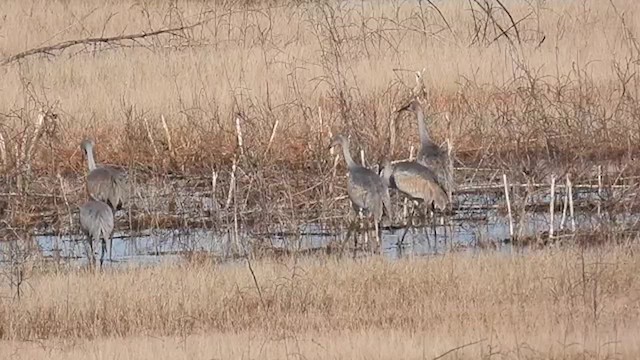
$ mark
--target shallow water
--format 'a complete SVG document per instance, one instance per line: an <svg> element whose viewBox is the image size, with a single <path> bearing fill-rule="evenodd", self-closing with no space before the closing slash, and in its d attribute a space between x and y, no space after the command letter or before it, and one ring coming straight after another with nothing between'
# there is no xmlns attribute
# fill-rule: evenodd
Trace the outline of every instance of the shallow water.
<svg viewBox="0 0 640 360"><path fill-rule="evenodd" d="M253 251L250 244L260 244L271 251L321 249L332 243L344 243L347 250L353 252L353 236L345 241L347 220L340 226L318 223L300 224L297 229L284 228L276 232L257 234L248 229L239 229L238 244L232 234L203 229L149 230L135 234L116 232L112 242L110 266L140 265L179 261L187 254L203 252L222 258L229 258L232 253L245 254ZM436 217L435 235L431 220L425 217L416 216L414 224L424 224L409 228L401 247L399 243L407 228L400 225L406 221L396 221L393 226L382 226L382 249L385 256L392 258L408 255L422 256L451 251L474 251L488 246L500 250L511 250L509 220L504 205L504 196L493 194L460 193L455 197L453 215ZM67 235L61 236L42 235L34 237L41 254L48 259L59 259L81 265L87 263L88 246L82 235ZM520 232L521 237L549 236L542 233L549 230L549 194L542 193L538 196L531 198L529 204L546 202L546 212L544 206L539 206L537 211L527 211ZM577 229L593 228L602 222L602 217L592 210L588 211L576 211L575 222ZM617 224L636 224L640 219L639 214L626 212L617 214L613 217ZM597 202L598 194L592 191L576 191L573 203ZM557 233L561 226L563 193L556 195L556 210L554 218L554 228ZM0 243L0 261L6 262L10 260L14 243ZM564 226L565 230L569 228L571 220L567 212ZM513 213L517 220L521 206L514 206ZM523 204L516 193L512 197L513 203ZM375 235L372 230L368 236L371 243L375 242ZM99 257L100 249L98 243L94 247L94 253ZM364 234L358 236L360 246L364 241ZM514 223L514 232L519 233L518 225ZM401 205L395 209L403 212ZM396 197L395 203L401 204Z"/></svg>
<svg viewBox="0 0 640 360"><path fill-rule="evenodd" d="M120 231L114 234L111 252L112 262L106 261L109 266L141 265L180 261L190 254L199 253L211 254L221 259L231 259L233 254L246 254L256 250L256 244L276 255L294 250L310 253L336 243L343 246L346 252L364 256L368 251L363 251L364 235L358 234L359 250L353 251L354 237L346 238L351 214L346 207L343 216L334 212L328 216L331 220L313 221L296 225L286 224L260 224L261 232L239 223L237 243L228 223L224 229L152 229L137 233ZM488 247L502 251L508 251L512 248L509 222L503 190L495 186L487 191L462 190L454 197L453 214L436 217L435 236L431 218L416 214L414 221L415 227L410 227L400 247L400 240L405 233L406 215L411 212L411 206L404 211L402 199L394 193L392 199L396 216L392 227L383 219L382 240L382 253L390 259L408 255L424 256L451 251L475 251ZM629 206L626 210L610 215L604 212L600 217L594 207L600 199L595 189L574 188L575 220L577 230L593 229L603 223L626 227L634 227L640 220L640 207ZM531 207L525 212L521 230L518 223L522 210L524 191L521 189L510 194L514 219L514 233L522 237L547 238L549 229L549 191L539 191L526 202ZM76 228L77 234L49 235L34 235L35 242L41 255L47 259L81 265L88 262L88 244ZM0 242L0 262L5 263L21 256L18 242ZM556 194L555 201L554 228L557 233L561 226L564 192L561 188ZM189 203L199 203L206 211L208 197L191 193L187 198ZM621 190L608 189L606 197L621 199L625 197ZM201 216L196 210L179 215L187 218ZM567 211L564 224L564 232L570 228L571 219ZM368 234L370 244L375 242L375 233L371 230ZM100 254L99 243L94 245L94 252L98 258ZM624 200L632 205L636 198L634 194L630 199ZM181 208L190 209L184 200ZM120 212L118 216L123 220L127 215Z"/></svg>

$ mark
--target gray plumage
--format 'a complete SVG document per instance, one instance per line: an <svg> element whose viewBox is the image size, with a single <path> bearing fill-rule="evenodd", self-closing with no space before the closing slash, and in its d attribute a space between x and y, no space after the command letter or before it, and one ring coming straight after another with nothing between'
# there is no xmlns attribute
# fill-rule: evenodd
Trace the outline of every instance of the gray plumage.
<svg viewBox="0 0 640 360"><path fill-rule="evenodd" d="M87 235L90 247L90 262L93 263L94 261L93 242L101 241L101 248L100 265L102 265L106 251L106 243L108 240L111 249L111 237L114 227L114 221L113 212L110 206L103 202L91 198L80 207L80 226L83 232Z"/></svg>
<svg viewBox="0 0 640 360"><path fill-rule="evenodd" d="M447 195L453 191L454 185L448 152L442 149L436 144L432 140L429 135L425 121L424 111L419 101L415 98L407 105L398 111L410 111L416 114L418 124L418 128L421 146L416 157L417 162L431 170L436 176L438 182L442 187Z"/></svg>
<svg viewBox="0 0 640 360"><path fill-rule="evenodd" d="M404 161L393 164L385 161L382 173L382 178L388 187L397 189L412 200L422 200L430 210L435 209L442 211L445 209L448 202L448 197L445 191L438 181L436 174L428 168L416 162L410 161Z"/></svg>
<svg viewBox="0 0 640 360"><path fill-rule="evenodd" d="M124 172L114 167L105 165L96 166L93 150L95 145L93 140L86 139L81 142L81 147L87 159L89 172L87 176L87 191L92 198L103 202L110 206L113 211L119 210L123 204L126 191L126 176Z"/></svg>
<svg viewBox="0 0 640 360"><path fill-rule="evenodd" d="M391 218L391 204L388 190L382 179L373 171L355 163L350 154L348 139L342 135L336 135L332 140L330 148L341 144L348 171L348 176L347 191L353 207L356 212L360 211L372 215L375 221L379 223L383 214L383 207L386 208L388 217Z"/></svg>

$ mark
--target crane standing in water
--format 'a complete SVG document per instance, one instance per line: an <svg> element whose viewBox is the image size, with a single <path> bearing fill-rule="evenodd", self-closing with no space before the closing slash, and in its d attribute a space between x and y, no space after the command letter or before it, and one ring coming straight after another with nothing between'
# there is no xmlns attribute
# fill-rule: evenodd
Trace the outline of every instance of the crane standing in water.
<svg viewBox="0 0 640 360"><path fill-rule="evenodd" d="M87 235L90 249L89 260L92 265L95 263L95 257L93 249L93 242L101 241L101 246L100 267L102 267L106 250L106 243L108 240L111 245L111 237L114 227L114 218L112 208L104 202L96 200L90 196L90 199L80 207L80 225L83 232Z"/></svg>
<svg viewBox="0 0 640 360"><path fill-rule="evenodd" d="M373 217L378 245L382 248L380 230L380 223L383 213L383 207L386 208L387 216L391 219L391 204L388 189L381 178L373 171L358 164L352 159L349 148L349 141L345 136L338 134L332 138L329 148L332 148L338 145L342 146L343 153L348 170L348 174L347 191L353 207L357 214L361 216L366 213Z"/></svg>
<svg viewBox="0 0 640 360"><path fill-rule="evenodd" d="M114 215L116 211L121 209L122 207L126 191L126 176L124 172L114 167L106 165L96 165L93 150L95 144L92 139L84 139L81 143L81 147L87 160L88 168L89 172L87 176L86 186L90 199L85 205L95 209L104 207L95 204L100 202L108 206L111 212L111 229L110 234L113 229ZM109 239L109 260L112 261L112 243ZM88 217L85 221L91 221Z"/></svg>
<svg viewBox="0 0 640 360"><path fill-rule="evenodd" d="M382 171L382 177L385 184L390 188L394 188L413 201L422 201L428 210L432 212L436 210L443 211L446 207L449 199L440 183L439 183L435 173L420 163L413 161L403 161L392 164L385 158ZM400 241L400 246L406 235L414 215L415 205L411 212L407 226L403 235ZM433 222L434 239L436 235L436 228Z"/></svg>
<svg viewBox="0 0 640 360"><path fill-rule="evenodd" d="M442 187L447 195L449 202L452 201L451 196L454 186L450 158L448 152L442 149L436 144L432 140L427 129L424 112L420 102L415 98L397 112L410 111L417 115L418 129L421 145L416 159L417 163L421 164L435 173L438 182Z"/></svg>

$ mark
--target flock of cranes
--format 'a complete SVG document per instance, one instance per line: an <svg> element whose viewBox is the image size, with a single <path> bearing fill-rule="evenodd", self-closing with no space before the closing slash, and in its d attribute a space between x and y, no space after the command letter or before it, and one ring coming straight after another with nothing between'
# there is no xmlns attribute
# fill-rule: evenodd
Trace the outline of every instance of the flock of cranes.
<svg viewBox="0 0 640 360"><path fill-rule="evenodd" d="M355 162L350 154L348 138L343 135L334 136L329 147L341 146L348 171L347 191L353 208L361 217L367 215L373 218L378 242L380 246L380 222L384 212L391 218L392 210L389 189L396 189L410 200L422 202L428 211L444 210L450 200L449 195L453 185L449 164L448 154L432 141L429 136L422 107L418 100L412 100L409 104L398 111L409 111L416 114L421 146L415 161L410 160L392 163L385 159L380 175ZM112 259L111 238L114 228L114 213L122 207L126 191L126 174L117 168L105 165L96 165L93 149L95 145L92 139L84 139L81 144L81 148L87 161L89 171L86 180L86 187L89 199L81 206L79 215L81 230L87 235L90 249L89 261L95 265L95 258L93 247L94 242L101 242L100 266L102 266L109 241L109 259ZM415 210L415 207L411 211L410 220Z"/></svg>
<svg viewBox="0 0 640 360"><path fill-rule="evenodd" d="M332 140L330 147L341 145L348 170L347 190L354 210L361 216L366 214L373 218L379 247L381 243L379 224L383 214L383 206L387 213L387 217L392 218L391 202L388 189L396 189L410 200L422 202L429 211L439 210L443 212L450 200L448 193L453 187L453 182L449 165L448 153L444 151L430 139L426 126L423 109L419 101L414 98L409 104L397 111L410 111L416 114L421 145L416 161L401 161L392 163L386 158L380 175L369 169L355 163L350 154L348 139L342 135L336 135ZM416 211L414 207L410 216L410 220Z"/></svg>

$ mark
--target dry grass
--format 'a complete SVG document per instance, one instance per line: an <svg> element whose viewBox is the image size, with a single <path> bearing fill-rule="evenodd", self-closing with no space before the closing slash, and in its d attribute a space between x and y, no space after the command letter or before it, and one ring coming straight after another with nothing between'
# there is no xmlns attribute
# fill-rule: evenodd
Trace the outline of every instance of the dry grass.
<svg viewBox="0 0 640 360"><path fill-rule="evenodd" d="M607 336L600 337L601 344L594 343L583 346L585 338L581 335L563 336L560 340L549 333L529 334L525 340L509 334L491 335L469 329L462 334L450 334L434 331L411 332L392 329L351 331L333 331L325 333L310 332L284 335L271 335L260 332L212 333L179 337L132 337L74 341L66 340L25 343L9 342L0 343L0 355L9 359L63 359L67 360L84 359L178 359L299 359L434 359L440 356L445 359L484 359L488 358L515 359L636 359L640 350L638 339L638 327L631 331L610 336L613 342L606 344ZM474 343L479 339L484 341Z"/></svg>
<svg viewBox="0 0 640 360"><path fill-rule="evenodd" d="M389 261L375 258L360 261L325 259L275 262L266 261L253 263L257 286L246 264L174 266L129 269L95 274L74 270L41 273L33 276L19 301L4 297L0 310L0 334L4 340L0 354L26 356L47 353L53 358L82 356L140 358L181 356L235 358L264 351L262 358L275 358L297 352L310 356L345 358L393 358L403 354L402 358L431 358L454 347L480 340L484 341L461 352L471 359L497 351L506 358L571 358L576 354L583 354L588 358L634 358L640 354L638 321L640 317L637 246L610 246L589 250L573 248L555 249L512 255L494 252ZM168 350L159 354L160 343Z"/></svg>
<svg viewBox="0 0 640 360"><path fill-rule="evenodd" d="M260 161L276 118L279 122L279 133L269 155L293 165L323 158L327 129L351 131L372 160L378 158L385 146L393 111L415 85L413 71L426 69L423 77L434 111L451 113L451 125L439 120L434 126L436 138L452 137L461 156L493 145L482 139L489 134L511 139L508 143L552 136L578 136L606 143L617 149L627 144L630 134L613 126L628 128L634 111L618 103L637 98L637 50L635 40L638 5L635 1L580 1L544 4L513 1L505 2L511 14L518 22L519 43L514 28L501 38L499 29L481 9L461 1L439 5L451 31L433 8L419 8L416 4L390 2L289 4L253 6L221 2L186 2L166 4L162 2L112 1L95 7L82 0L58 2L33 0L8 2L4 7L6 18L0 29L1 53L7 56L33 47L69 39L142 32L211 18L204 26L177 36L168 36L117 46L91 46L72 49L57 57L33 57L4 69L0 110L27 119L38 103L54 103L64 115L53 148L41 155L39 166L50 172L80 170L77 140L86 134L97 136L101 158L121 164L169 165L159 159L169 154L159 115L168 117L177 159L171 168L195 171L206 165L228 164L235 148L234 111L245 113L246 147ZM495 3L491 3L495 23L507 29L511 20ZM397 137L415 139L414 123L402 123ZM406 155L409 145L398 143L393 153ZM15 119L12 134L18 134L23 124ZM324 128L320 128L318 108L322 108ZM571 141L563 140L560 147L567 147Z"/></svg>
<svg viewBox="0 0 640 360"><path fill-rule="evenodd" d="M433 8L393 1L253 4L212 1L169 2L116 0L94 5L86 1L11 0L3 4L0 26L0 57L63 40L142 32L209 19L204 25L184 32L131 42L75 47L64 52L28 58L0 69L0 156L3 226L54 228L62 232L71 219L71 209L83 198L79 179L84 171L77 143L87 134L97 138L98 159L126 166L139 188L134 196L142 227L194 227L193 222L213 221L215 211L198 209L203 198L225 202L233 157L238 158L238 190L228 212L243 230L275 225L300 231L300 224L344 217L333 199L345 189L330 186L332 162L326 150L329 132L349 132L372 164L385 155L404 158L416 140L415 122L392 113L415 89L414 72L424 68L423 81L431 106L433 135L437 140L452 139L457 157L467 165L514 171L531 170L542 157L566 168L586 168L603 159L622 161L628 174L638 173L640 94L640 48L637 41L640 5L635 0L539 2L504 1L509 15L493 0L486 12L473 1L439 4L446 23ZM637 246L611 246L594 249L553 249L512 256L497 253L453 254L430 259L341 261L330 259L254 263L255 282L245 263L221 265L210 263L107 271L98 275L73 269L33 271L20 264L21 298L3 281L0 303L0 358L185 358L238 357L280 358L302 354L308 358L433 358L466 343L483 341L455 352L461 358L637 358L640 315ZM33 121L40 106L54 109L60 116L38 128ZM234 114L240 113L246 156L238 157ZM216 190L211 183L212 169L220 174ZM228 217L226 230L235 229ZM32 148L33 156L20 156Z"/></svg>

